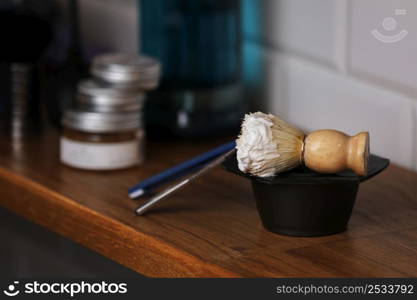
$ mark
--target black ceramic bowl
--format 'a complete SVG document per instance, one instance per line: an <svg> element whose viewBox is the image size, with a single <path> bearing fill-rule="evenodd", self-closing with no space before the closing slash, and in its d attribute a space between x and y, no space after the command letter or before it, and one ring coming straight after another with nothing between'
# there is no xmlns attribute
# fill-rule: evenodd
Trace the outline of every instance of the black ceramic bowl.
<svg viewBox="0 0 417 300"><path fill-rule="evenodd" d="M293 236L320 236L338 233L346 230L352 211L360 183L373 177L389 166L389 160L374 155L370 156L367 176L358 176L350 171L333 174L320 174L301 166L291 171L278 174L272 177L258 177L243 173L238 168L236 154L228 156L222 165L225 169L235 174L251 179L258 210L264 227L273 232Z"/></svg>

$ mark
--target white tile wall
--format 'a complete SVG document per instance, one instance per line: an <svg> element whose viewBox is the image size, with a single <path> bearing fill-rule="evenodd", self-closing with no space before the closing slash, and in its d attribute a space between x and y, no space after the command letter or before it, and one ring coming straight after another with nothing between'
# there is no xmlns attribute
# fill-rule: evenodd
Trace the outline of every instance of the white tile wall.
<svg viewBox="0 0 417 300"><path fill-rule="evenodd" d="M267 96L270 111L305 129L310 130L329 128L339 129L349 134L355 134L361 131L369 131L371 136L371 152L391 158L397 163L404 166L413 166L413 134L414 130L413 101L406 97L388 90L373 86L322 67L308 61L273 52L266 51L267 73L270 77L266 84L269 86Z"/></svg>
<svg viewBox="0 0 417 300"><path fill-rule="evenodd" d="M338 8L345 0L316 0L312 1L300 0L263 0L263 18L264 36L267 42L280 48L285 51L296 52L335 66L338 62L337 51L340 36L338 23L342 21L338 13Z"/></svg>
<svg viewBox="0 0 417 300"><path fill-rule="evenodd" d="M380 83L397 89L413 96L417 95L417 1L413 0L399 0L395 1L387 0L353 0L351 10L351 23L350 34L351 52L350 60L352 71L367 76L371 79L382 80ZM399 9L406 10L400 12L405 14L398 14L394 13ZM377 35L376 37L371 33L373 30Z"/></svg>
<svg viewBox="0 0 417 300"><path fill-rule="evenodd" d="M266 96L260 107L271 111L308 130L324 128L334 128L353 134L362 130L368 130L371 134L371 150L375 153L388 157L395 163L417 170L417 54L417 4L416 0L345 0L328 1L292 0L266 0L264 8L264 40L260 44L264 52L264 87ZM392 33L399 33L403 28L409 32L404 39L396 43L383 43L374 38L371 32L374 28L385 34L391 33L382 26L381 22L388 16L394 16L397 21L397 27ZM406 15L395 15L395 9L406 9ZM392 30L395 22L385 22L385 27ZM338 68L329 68L329 64Z"/></svg>

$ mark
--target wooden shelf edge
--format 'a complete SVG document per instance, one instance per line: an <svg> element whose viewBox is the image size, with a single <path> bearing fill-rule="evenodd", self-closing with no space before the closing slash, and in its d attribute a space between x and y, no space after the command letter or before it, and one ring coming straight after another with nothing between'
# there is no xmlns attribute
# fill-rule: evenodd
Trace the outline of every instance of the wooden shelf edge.
<svg viewBox="0 0 417 300"><path fill-rule="evenodd" d="M222 267L204 262L200 259L170 245L156 238L138 231L107 216L103 215L35 182L30 179L0 167L0 189L1 193L0 204L7 209L53 231L98 253L146 276L155 277L241 277L241 276Z"/></svg>

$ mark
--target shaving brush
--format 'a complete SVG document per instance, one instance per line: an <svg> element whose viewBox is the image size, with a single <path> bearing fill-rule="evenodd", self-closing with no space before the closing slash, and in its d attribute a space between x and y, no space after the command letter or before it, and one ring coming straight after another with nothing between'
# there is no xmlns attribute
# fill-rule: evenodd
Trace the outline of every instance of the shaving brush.
<svg viewBox="0 0 417 300"><path fill-rule="evenodd" d="M242 124L241 133L236 142L238 165L242 172L261 177L273 176L274 174L292 169L303 163L310 169L322 173L335 173L350 169L358 175L363 176L367 174L367 164L369 156L369 132L362 132L354 136L350 136L336 130L320 130L314 131L307 135L300 130L271 114L258 112L246 115Z"/></svg>

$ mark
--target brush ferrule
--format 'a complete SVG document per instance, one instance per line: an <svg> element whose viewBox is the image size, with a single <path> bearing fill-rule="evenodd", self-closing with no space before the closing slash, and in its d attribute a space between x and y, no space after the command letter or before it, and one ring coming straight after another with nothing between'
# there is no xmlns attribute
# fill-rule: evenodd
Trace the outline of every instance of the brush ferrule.
<svg viewBox="0 0 417 300"><path fill-rule="evenodd" d="M300 159L300 164L303 164L304 162L304 157L305 145L305 141L306 137L305 135L301 143Z"/></svg>

